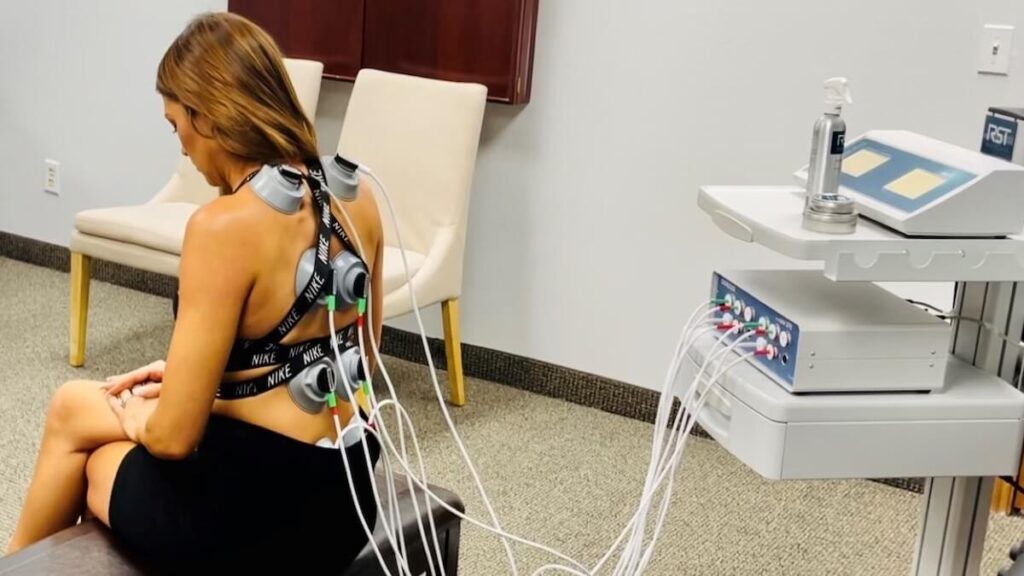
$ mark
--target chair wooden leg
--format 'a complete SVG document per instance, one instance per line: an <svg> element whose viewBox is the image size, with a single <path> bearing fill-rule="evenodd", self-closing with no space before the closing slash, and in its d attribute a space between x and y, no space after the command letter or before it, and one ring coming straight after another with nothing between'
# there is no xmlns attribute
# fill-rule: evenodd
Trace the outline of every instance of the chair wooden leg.
<svg viewBox="0 0 1024 576"><path fill-rule="evenodd" d="M449 402L456 406L463 406L465 402L465 395L461 351L460 325L458 299L453 299L442 302L442 311L449 382L450 389L449 396Z"/></svg>
<svg viewBox="0 0 1024 576"><path fill-rule="evenodd" d="M996 479L990 507L990 511L999 514L1009 514L1012 509L1012 488L1006 482Z"/></svg>
<svg viewBox="0 0 1024 576"><path fill-rule="evenodd" d="M70 323L70 350L69 359L71 366L78 367L83 366L85 358L86 336L89 296L91 258L83 254L71 252L71 266Z"/></svg>

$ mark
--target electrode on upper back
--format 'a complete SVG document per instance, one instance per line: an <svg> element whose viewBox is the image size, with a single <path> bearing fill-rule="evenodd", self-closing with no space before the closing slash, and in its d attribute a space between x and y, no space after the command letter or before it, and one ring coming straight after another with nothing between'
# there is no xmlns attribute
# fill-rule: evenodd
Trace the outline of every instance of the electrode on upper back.
<svg viewBox="0 0 1024 576"><path fill-rule="evenodd" d="M252 179L249 185L255 194L276 210L285 214L294 214L300 209L304 193L302 186L307 177L296 169L285 165L264 165ZM321 175L330 195L339 200L349 202L357 199L359 179L357 165L336 154L332 157L321 157L319 165L311 162L308 166L311 182L318 181ZM340 303L347 306L355 305L360 297L364 297L368 271L362 260L350 250L342 250L331 263L334 281L328 292L335 295ZM296 296L300 295L314 273L314 265L319 247L313 246L303 253L297 266L295 286ZM326 305L328 293L324 293L317 299L320 306Z"/></svg>
<svg viewBox="0 0 1024 576"><path fill-rule="evenodd" d="M249 181L250 186L254 193L277 211L287 214L295 214L300 208L304 194L302 186L307 177L296 169L286 165L268 165L261 167ZM321 157L319 162L308 165L312 178L323 176L329 193L340 201L354 201L358 194L359 177L357 171L357 165L336 154L332 157L328 156ZM313 174L314 170L320 174Z"/></svg>

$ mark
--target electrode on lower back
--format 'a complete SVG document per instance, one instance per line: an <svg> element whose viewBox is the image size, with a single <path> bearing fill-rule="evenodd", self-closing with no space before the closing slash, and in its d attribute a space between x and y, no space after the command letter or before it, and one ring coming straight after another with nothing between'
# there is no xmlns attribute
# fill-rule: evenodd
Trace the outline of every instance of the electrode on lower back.
<svg viewBox="0 0 1024 576"><path fill-rule="evenodd" d="M305 412L312 414L319 414L327 403L329 394L335 389L338 383L348 382L353 390L358 389L359 383L363 381L366 375L362 365L359 351L355 348L350 348L340 355L340 372L339 367L331 358L325 358L308 367L291 380L287 386L289 394L296 405Z"/></svg>

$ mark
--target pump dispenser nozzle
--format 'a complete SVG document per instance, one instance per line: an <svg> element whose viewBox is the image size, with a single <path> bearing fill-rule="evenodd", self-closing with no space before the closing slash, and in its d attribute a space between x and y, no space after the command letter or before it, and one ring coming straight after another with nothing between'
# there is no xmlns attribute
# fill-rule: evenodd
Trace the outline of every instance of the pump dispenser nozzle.
<svg viewBox="0 0 1024 576"><path fill-rule="evenodd" d="M843 77L828 78L824 83L825 93L825 113L835 115L840 114L844 104L853 104L852 95L849 88L847 79Z"/></svg>

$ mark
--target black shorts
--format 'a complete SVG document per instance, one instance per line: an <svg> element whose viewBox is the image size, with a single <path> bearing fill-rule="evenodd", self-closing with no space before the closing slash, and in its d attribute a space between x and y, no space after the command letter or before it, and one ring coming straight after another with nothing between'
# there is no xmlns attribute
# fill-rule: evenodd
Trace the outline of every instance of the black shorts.
<svg viewBox="0 0 1024 576"><path fill-rule="evenodd" d="M114 482L109 511L110 525L116 538L148 567L162 573L202 574L216 572L233 573L340 574L367 543L349 487L342 456L338 450L313 446L238 420L212 415L196 453L181 461L155 459L142 445L131 450L121 463ZM347 449L359 503L372 529L377 514L371 489L372 469L367 467L361 442ZM379 457L379 443L367 435L372 463Z"/></svg>

